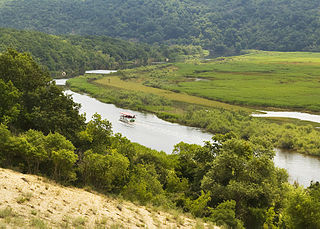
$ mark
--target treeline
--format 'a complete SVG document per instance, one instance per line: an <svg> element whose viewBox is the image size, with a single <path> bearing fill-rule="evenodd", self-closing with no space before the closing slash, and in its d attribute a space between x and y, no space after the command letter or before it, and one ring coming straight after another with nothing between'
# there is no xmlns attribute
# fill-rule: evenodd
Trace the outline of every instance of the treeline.
<svg viewBox="0 0 320 229"><path fill-rule="evenodd" d="M251 49L289 51L319 51L320 40L319 12L320 3L316 0L291 1L283 0L200 0L196 1L192 0L92 0L85 1L71 0L58 0L54 2L47 0L12 1L4 0L0 6L0 26L20 29L37 30L52 34L75 34L108 35L114 37L149 43L188 44L199 45L211 51L212 55L228 55L238 53L242 49Z"/></svg>
<svg viewBox="0 0 320 229"><path fill-rule="evenodd" d="M320 204L320 185L314 182L306 189L288 184L285 170L276 168L272 160L274 156L272 144L261 137L256 141L243 139L231 132L217 135L203 146L181 143L177 144L171 155L155 151L132 142L118 134L113 134L111 123L95 114L90 122L86 123L83 116L79 115L79 106L63 93L39 67L28 54L23 54L10 50L0 55L0 144L0 166L13 168L26 172L45 175L62 183L91 188L106 193L120 194L129 200L172 208L179 208L210 221L233 228L318 228L320 224L319 216Z"/></svg>
<svg viewBox="0 0 320 229"><path fill-rule="evenodd" d="M125 41L105 36L86 36L72 35L56 36L34 31L21 31L17 30L0 28L0 52L4 52L8 47L13 48L21 52L29 52L36 61L46 68L53 77L62 77L62 72L65 72L67 77L75 76L83 73L87 70L98 69L119 69L150 64L153 62L165 61L167 59L173 61L190 56L200 56L204 55L204 51L200 47L190 46L168 46L164 45L160 46L143 44Z"/></svg>

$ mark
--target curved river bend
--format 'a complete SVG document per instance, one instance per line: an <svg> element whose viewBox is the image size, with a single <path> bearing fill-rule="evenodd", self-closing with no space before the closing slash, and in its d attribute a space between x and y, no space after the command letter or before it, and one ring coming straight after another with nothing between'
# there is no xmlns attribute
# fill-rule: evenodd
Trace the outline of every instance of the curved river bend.
<svg viewBox="0 0 320 229"><path fill-rule="evenodd" d="M113 130L116 133L120 133L130 140L159 151L163 151L167 153L171 153L174 147L174 145L182 141L187 143L203 145L203 142L211 140L212 135L204 132L197 128L183 126L178 124L172 123L159 119L154 115L118 108L115 105L103 103L86 95L77 93L67 90L65 94L71 94L75 102L80 103L82 106L80 112L85 113L88 121L94 113L99 113L104 119L108 119L112 124ZM310 181L320 181L320 162L319 158L292 152L287 152L276 149L276 155L274 159L275 165L281 168L285 168L289 174L289 180L292 184L295 180L300 184L306 187L310 185ZM128 112L137 115L137 121L133 124L129 124L119 121L120 112ZM56 80L57 85L64 85L65 80Z"/></svg>

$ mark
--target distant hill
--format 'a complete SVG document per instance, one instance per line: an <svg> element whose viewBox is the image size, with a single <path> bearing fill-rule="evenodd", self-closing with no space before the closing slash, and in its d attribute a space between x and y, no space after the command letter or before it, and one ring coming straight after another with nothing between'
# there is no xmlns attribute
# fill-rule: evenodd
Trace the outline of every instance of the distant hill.
<svg viewBox="0 0 320 229"><path fill-rule="evenodd" d="M177 212L173 213L164 212L150 207L139 206L123 200L89 192L81 189L61 186L45 178L32 175L23 174L6 169L0 168L0 227L3 228L99 228L137 228L141 227L154 228L195 228L196 225L202 228L208 228L209 225L197 221L193 218L189 218L182 214ZM210 228L220 228L211 226Z"/></svg>
<svg viewBox="0 0 320 229"><path fill-rule="evenodd" d="M52 34L73 34L106 35L114 37L143 42L153 43L157 42L170 44L174 43L199 45L211 51L213 55L232 54L242 49L252 49L290 51L320 51L320 1L316 0L176 0L47 0L0 0L0 27L10 27L19 29L36 30Z"/></svg>
<svg viewBox="0 0 320 229"><path fill-rule="evenodd" d="M8 48L13 48L21 52L29 52L40 64L48 69L53 76L59 76L62 72L66 72L68 77L84 73L85 70L94 69L116 69L126 67L143 65L152 60L164 59L166 49L162 48L160 52L158 48L145 44L141 44L120 40L105 36L90 36L68 35L61 36L53 35L49 35L41 32L29 31L22 31L11 29L0 29L0 52L4 52Z"/></svg>

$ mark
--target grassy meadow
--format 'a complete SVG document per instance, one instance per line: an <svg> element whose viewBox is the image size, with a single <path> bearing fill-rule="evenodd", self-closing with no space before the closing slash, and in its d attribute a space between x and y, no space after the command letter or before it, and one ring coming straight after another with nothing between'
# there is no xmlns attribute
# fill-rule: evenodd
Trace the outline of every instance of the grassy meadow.
<svg viewBox="0 0 320 229"><path fill-rule="evenodd" d="M320 84L317 72L320 67L320 54L306 53L253 52L247 55L217 59L203 62L182 63L148 66L125 70L109 75L87 75L67 80L72 90L87 93L103 102L112 103L120 107L155 113L159 118L189 126L199 127L213 134L224 134L232 132L244 139L264 138L271 142L274 147L315 155L320 155L318 140L320 135L319 124L284 118L255 118L250 116L253 107L278 109L283 108L296 110L296 109L319 112ZM216 101L214 96L221 96L220 100L225 102Z"/></svg>
<svg viewBox="0 0 320 229"><path fill-rule="evenodd" d="M178 63L161 66L153 66L127 70L119 72L121 79L151 87L155 87L196 96L226 103L252 107L258 107L279 108L297 110L302 110L316 112L320 112L320 53L290 52L291 53L277 52L251 51L248 54L240 56L219 58L203 62L198 61L191 63Z"/></svg>

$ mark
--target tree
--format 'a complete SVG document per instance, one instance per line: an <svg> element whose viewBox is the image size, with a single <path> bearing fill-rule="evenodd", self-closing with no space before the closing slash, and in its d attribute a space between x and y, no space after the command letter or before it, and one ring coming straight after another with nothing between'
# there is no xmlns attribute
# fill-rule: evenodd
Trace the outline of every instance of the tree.
<svg viewBox="0 0 320 229"><path fill-rule="evenodd" d="M1 79L0 80L0 123L8 124L12 122L13 121L15 121L20 111L20 106L19 101L21 94L14 86L11 81L10 81L6 83Z"/></svg>
<svg viewBox="0 0 320 229"><path fill-rule="evenodd" d="M193 215L197 217L202 217L207 215L209 210L207 203L211 200L210 194L211 195L210 190L208 193L204 193L203 189L202 191L201 189L201 194L197 199L193 200L187 199L186 202L186 206Z"/></svg>
<svg viewBox="0 0 320 229"><path fill-rule="evenodd" d="M0 123L0 161L0 165L3 166L3 167L8 165L8 161L10 161L10 156L12 153L10 149L10 145L12 136L10 132L4 124Z"/></svg>
<svg viewBox="0 0 320 229"><path fill-rule="evenodd" d="M218 226L222 226L226 225L230 227L231 228L244 228L241 221L237 219L236 218L235 210L236 202L233 200L228 200L221 203L215 208L211 210L211 213L209 219L216 223Z"/></svg>
<svg viewBox="0 0 320 229"><path fill-rule="evenodd" d="M129 166L129 160L124 156L120 154L115 150L112 150L108 153L104 155L99 153L95 153L91 150L89 150L84 153L84 157L79 164L79 166L85 185L92 185L95 187L108 191L119 192L123 187L125 183L126 179L129 174L128 168Z"/></svg>
<svg viewBox="0 0 320 229"><path fill-rule="evenodd" d="M287 203L285 210L285 215L284 219L285 225L289 228L295 228L299 229L306 228L320 228L320 194L319 196L320 191L319 184L312 184L308 189L304 189L301 187L291 187L288 198Z"/></svg>
<svg viewBox="0 0 320 229"><path fill-rule="evenodd" d="M68 140L62 135L58 133L50 133L45 137L44 144L45 149L47 152L49 159L46 164L46 170L45 172L53 178L57 180L62 181L68 183L76 179L75 169L74 165L78 158L78 157L74 152L75 148L72 143Z"/></svg>
<svg viewBox="0 0 320 229"><path fill-rule="evenodd" d="M201 181L201 187L206 191L211 193L212 200L209 206L214 206L224 201L232 199L236 201L236 214L245 224L245 226L256 227L262 226L265 221L266 213L266 209L272 207L271 203L276 202L278 207L281 206L281 199L278 199L279 196L283 195L284 189L282 185L287 181L287 176L283 175L284 171L276 168L274 166L270 152L264 151L260 152L260 147L254 147L253 143L235 138L221 142L222 146L218 155L213 161L211 167Z"/></svg>
<svg viewBox="0 0 320 229"><path fill-rule="evenodd" d="M157 199L157 196L162 195L163 191L162 186L158 179L158 176L153 166L146 166L139 164L134 169L131 173L131 176L128 184L123 188L122 194L129 199L134 201L135 200L139 201L144 204L148 202L152 202L152 201Z"/></svg>
<svg viewBox="0 0 320 229"><path fill-rule="evenodd" d="M33 130L28 130L28 131L21 135L20 139L21 138L25 139L29 146L29 150L27 151L22 155L26 162L28 166L28 172L31 173L38 173L39 171L39 167L41 163L46 161L49 159L48 154L45 148L45 137L43 133L39 131Z"/></svg>
<svg viewBox="0 0 320 229"><path fill-rule="evenodd" d="M25 130L34 129L42 131L46 134L57 131L64 135L69 139L75 140L75 133L82 130L85 124L85 120L84 116L79 115L79 105L73 102L70 96L65 96L60 88L55 85L47 72L43 71L37 63L33 60L29 54L24 53L20 53L9 48L6 52L0 55L0 87L7 89L0 93L0 96L10 96L3 100L4 104L13 111L12 115L16 115L18 106L14 104L20 94L19 107L20 111L18 117L12 124L17 130ZM6 105L10 97L13 101ZM8 90L12 92L9 95Z"/></svg>
<svg viewBox="0 0 320 229"><path fill-rule="evenodd" d="M106 120L102 120L101 115L97 114L94 114L91 121L86 125L86 129L78 134L80 142L79 143L81 150L84 151L91 149L94 153L98 153L103 154L106 152L107 147L111 145L112 127L111 123L110 122Z"/></svg>
<svg viewBox="0 0 320 229"><path fill-rule="evenodd" d="M78 158L78 156L71 150L64 149L60 149L56 151L52 151L51 158L53 162L54 168L53 173L53 177L54 179L68 183L72 181L76 180L76 175L74 166Z"/></svg>
<svg viewBox="0 0 320 229"><path fill-rule="evenodd" d="M77 140L77 133L81 131L85 128L85 119L84 115L79 115L80 104L75 103L72 99L70 95L65 95L60 88L53 84L48 85L48 86L40 88L32 95L33 103L31 111L26 114L26 118L28 119L28 126L33 129L40 130L45 134L52 132L58 132L63 135L68 139L74 142L78 141Z"/></svg>
<svg viewBox="0 0 320 229"><path fill-rule="evenodd" d="M0 78L7 84L10 80L16 88L21 92L23 92L25 97L29 92L33 92L40 88L49 85L51 79L48 73L44 72L40 67L32 58L30 54L24 53L19 53L15 50L9 48L7 51L0 55ZM26 99L25 102L29 102Z"/></svg>

